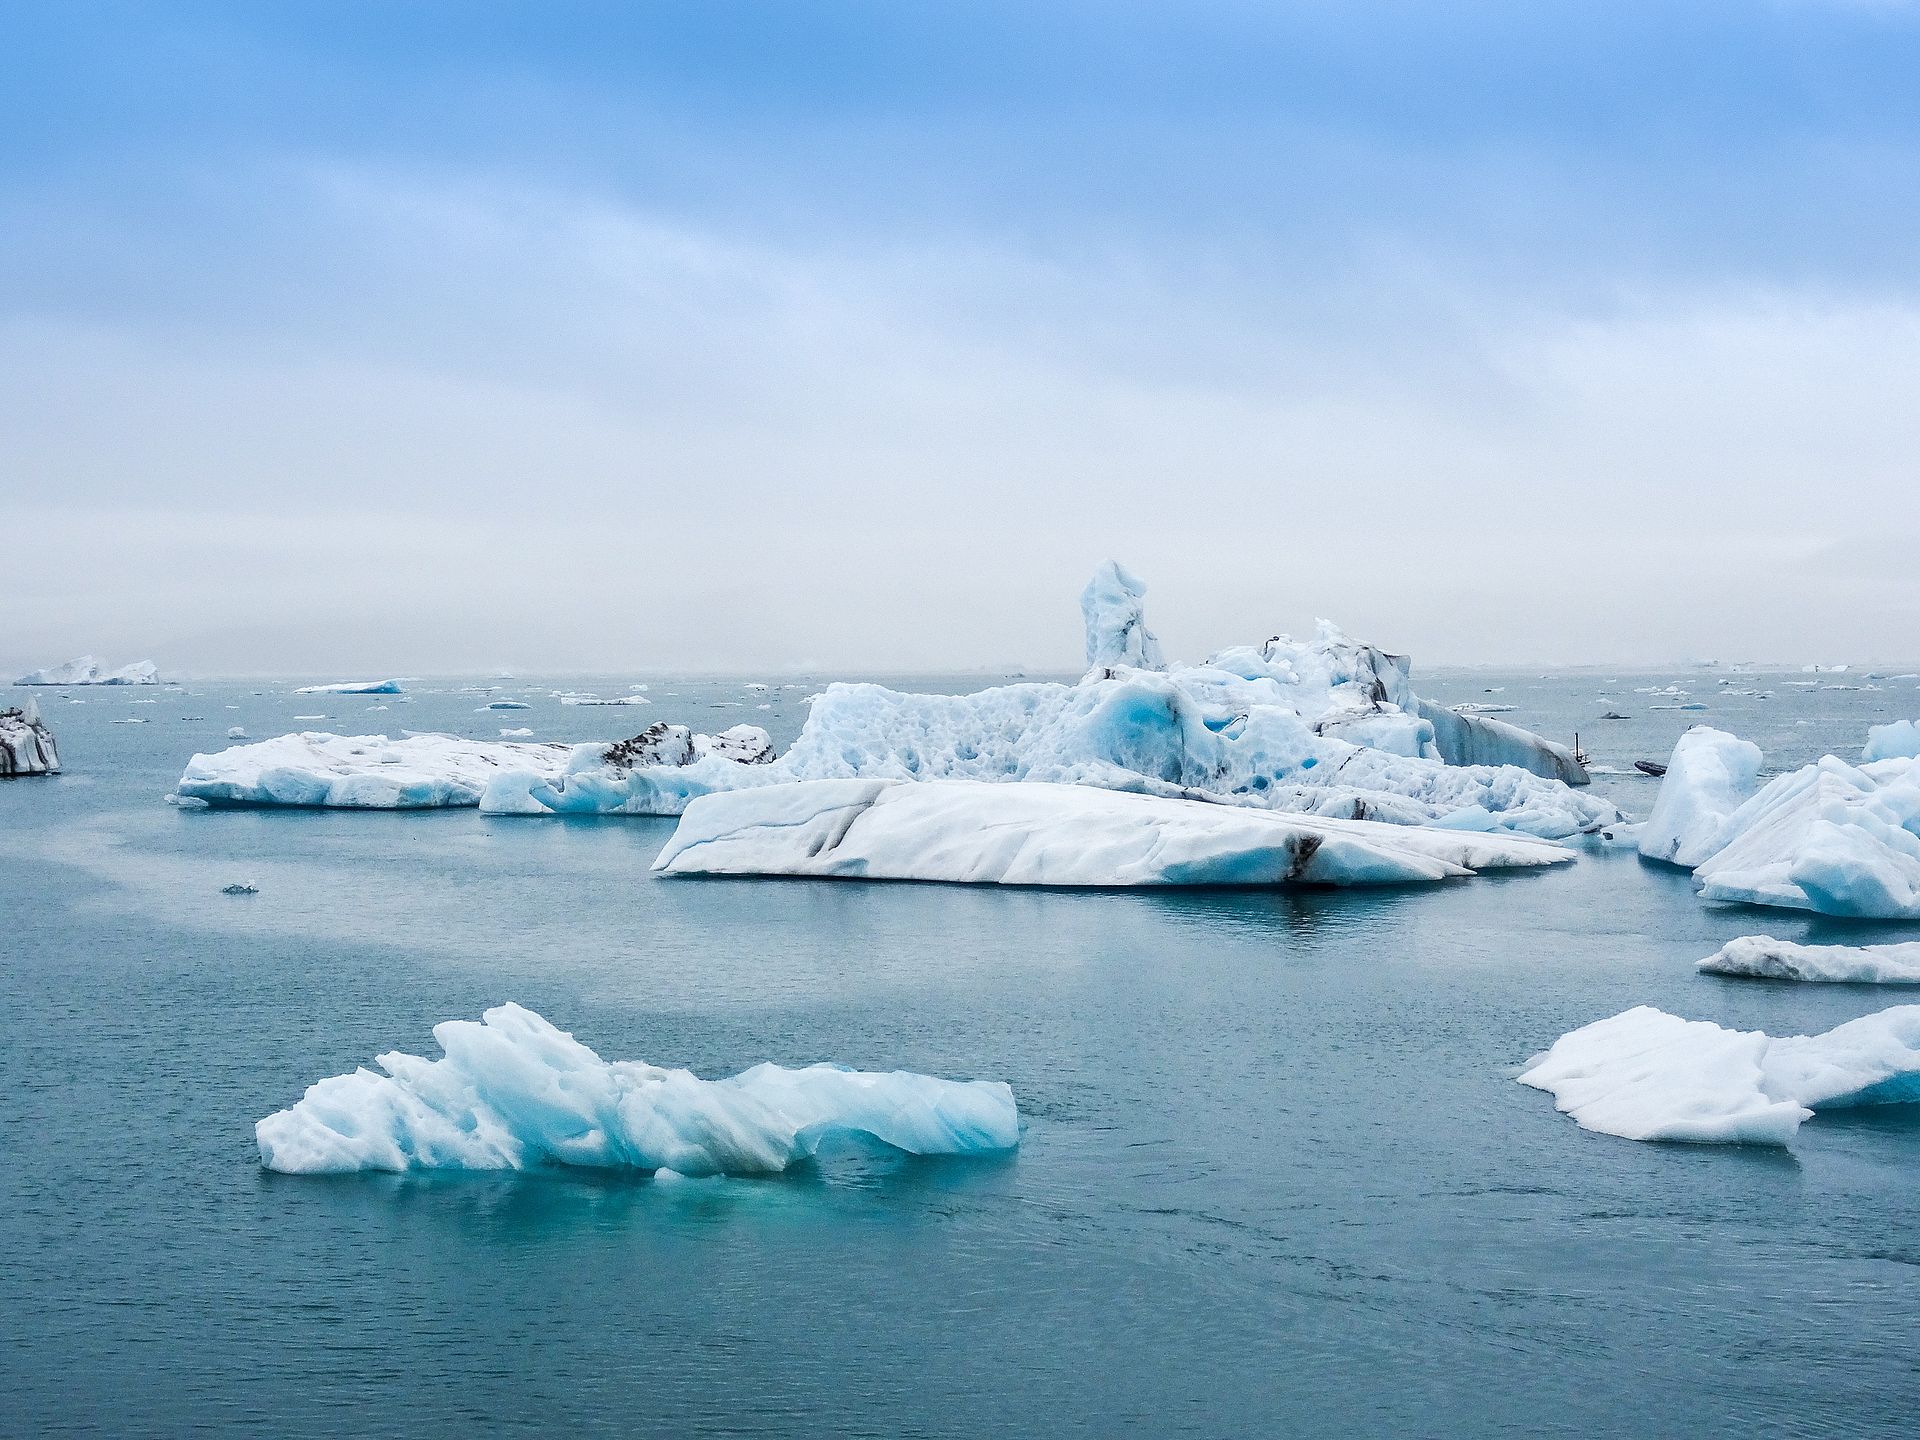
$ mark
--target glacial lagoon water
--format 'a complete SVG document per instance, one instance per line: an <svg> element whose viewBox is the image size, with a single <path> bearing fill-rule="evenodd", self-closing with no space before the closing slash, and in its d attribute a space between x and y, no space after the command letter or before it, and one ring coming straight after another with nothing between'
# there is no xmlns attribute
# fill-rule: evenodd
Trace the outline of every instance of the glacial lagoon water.
<svg viewBox="0 0 1920 1440"><path fill-rule="evenodd" d="M1906 991L1715 980L1692 966L1730 937L1916 939L1920 931L1701 904L1684 876L1606 851L1554 872L1381 893L1083 893L820 882L654 881L646 869L672 821L486 819L474 813L177 812L160 801L192 751L223 747L225 731L533 728L540 739L607 738L658 717L795 732L810 684L763 694L731 682L653 681L651 709L561 708L549 688L624 689L628 677L498 682L533 709L478 713L487 697L425 680L407 698L294 696L281 682L40 693L68 773L0 788L0 1433L315 1435L1910 1435L1920 1391L1920 1117L1903 1108L1816 1116L1790 1152L1635 1144L1584 1133L1511 1076L1562 1031L1639 1003L1776 1034L1809 1033L1916 995ZM600 1050L723 1075L765 1058L1009 1080L1021 1102L1026 1137L1007 1161L912 1161L856 1154L787 1178L668 1184L604 1174L279 1177L259 1168L251 1125L308 1085L394 1048L433 1054L430 1026L514 998ZM1514 704L1511 720L1584 744L1607 771L1664 755L1685 725L1704 719L1761 742L1774 769L1858 749L1868 724L1920 713L1914 681L1833 691L1788 674L1734 679L1774 697L1724 696L1716 674L1419 672L1436 699ZM1644 815L1654 782L1602 773L1598 785ZM1656 711L1638 688L1673 683L1707 712ZM893 681L956 690L985 679Z"/></svg>

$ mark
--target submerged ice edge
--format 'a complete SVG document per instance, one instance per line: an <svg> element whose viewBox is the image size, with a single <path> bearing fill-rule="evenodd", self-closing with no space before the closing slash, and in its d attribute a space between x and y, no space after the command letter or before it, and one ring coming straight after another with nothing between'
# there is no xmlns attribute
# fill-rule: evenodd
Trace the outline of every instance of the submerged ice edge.
<svg viewBox="0 0 1920 1440"><path fill-rule="evenodd" d="M726 1079L706 1081L686 1070L605 1059L531 1010L511 1003L487 1010L480 1022L446 1021L433 1028L444 1055L436 1061L396 1052L378 1057L385 1074L364 1068L315 1083L294 1106L261 1119L254 1128L263 1166L283 1173L444 1170L522 1170L544 1166L671 1171L682 1175L777 1174L809 1158L836 1136L865 1137L915 1155L985 1155L1013 1150L1019 1143L1019 1115L1011 1087L1001 1082L947 1080L911 1072L863 1072L825 1064L793 1069L765 1063Z"/></svg>

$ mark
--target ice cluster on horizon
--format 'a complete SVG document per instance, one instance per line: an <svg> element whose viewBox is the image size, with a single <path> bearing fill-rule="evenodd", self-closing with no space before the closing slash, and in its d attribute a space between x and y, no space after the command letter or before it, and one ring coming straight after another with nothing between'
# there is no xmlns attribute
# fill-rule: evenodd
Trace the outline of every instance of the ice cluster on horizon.
<svg viewBox="0 0 1920 1440"><path fill-rule="evenodd" d="M347 695L370 694L402 694L402 683L398 678L372 681L339 682L298 687L294 694L340 694Z"/></svg>
<svg viewBox="0 0 1920 1440"><path fill-rule="evenodd" d="M1818 1036L1775 1038L1758 1031L1738 1031L1641 1006L1565 1034L1518 1075L1519 1082L1554 1094L1557 1109L1588 1130L1637 1140L1786 1145L1815 1110L1920 1100L1920 1004L1893 1007L1841 1025Z"/></svg>
<svg viewBox="0 0 1920 1440"><path fill-rule="evenodd" d="M694 800L652 868L666 875L764 875L936 881L1033 886L1141 887L1194 885L1408 884L1462 877L1483 869L1543 867L1573 859L1571 851L1551 842L1513 834L1317 817L1039 782L1012 785L973 781L827 780L714 793Z"/></svg>
<svg viewBox="0 0 1920 1440"><path fill-rule="evenodd" d="M106 669L103 662L87 654L59 665L32 671L17 678L13 683L22 686L116 686L158 684L157 668L151 661L139 661L111 670Z"/></svg>
<svg viewBox="0 0 1920 1440"><path fill-rule="evenodd" d="M1853 918L1920 918L1920 758L1891 757L1852 764L1830 755L1759 785L1759 748L1718 730L1696 726L1676 743L1653 812L1641 833L1640 850L1646 857L1691 868L1705 899L1787 907ZM1879 736L1898 727L1878 727Z"/></svg>
<svg viewBox="0 0 1920 1440"><path fill-rule="evenodd" d="M59 773L60 767L56 743L51 730L41 718L36 704L30 699L21 707L0 708L0 779Z"/></svg>
<svg viewBox="0 0 1920 1440"><path fill-rule="evenodd" d="M481 1021L447 1021L433 1027L444 1056L436 1061L396 1052L377 1058L385 1074L363 1068L313 1084L299 1102L256 1123L262 1164L286 1173L435 1170L523 1170L545 1165L671 1171L683 1175L763 1175L787 1170L838 1137L865 1137L917 1155L982 1155L1012 1150L1020 1140L1015 1096L1004 1082L946 1080L909 1072L862 1072L825 1064L793 1069L765 1063L728 1078L708 1082L686 1070L608 1060L532 1011L511 1003L487 1010Z"/></svg>
<svg viewBox="0 0 1920 1440"><path fill-rule="evenodd" d="M1729 941L1721 950L1697 963L1699 971L1730 976L1824 983L1920 984L1920 941L1861 946L1797 944L1764 936L1746 936Z"/></svg>
<svg viewBox="0 0 1920 1440"><path fill-rule="evenodd" d="M1406 660L1351 640L1325 621L1309 642L1276 635L1258 646L1229 647L1199 666L1168 665L1143 619L1141 582L1111 562L1098 571L1082 599L1088 655L1111 656L1076 683L1018 683L961 695L906 693L871 684L834 684L812 697L806 722L786 753L776 758L763 730L744 726L704 738L681 726L656 725L628 742L578 747L563 765L500 766L478 799L483 812L499 814L586 813L679 814L701 794L821 779L963 780L1053 782L1264 809L1412 825L1476 825L1553 838L1596 830L1620 818L1610 803L1572 788L1588 779L1569 751L1504 722L1436 706L1413 693ZM197 756L179 793L200 794L209 777L250 760Z"/></svg>

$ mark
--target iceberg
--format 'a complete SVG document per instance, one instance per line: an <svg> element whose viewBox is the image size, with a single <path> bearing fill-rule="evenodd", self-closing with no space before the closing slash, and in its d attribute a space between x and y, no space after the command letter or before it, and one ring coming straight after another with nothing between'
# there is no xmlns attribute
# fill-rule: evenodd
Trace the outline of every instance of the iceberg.
<svg viewBox="0 0 1920 1440"><path fill-rule="evenodd" d="M658 768L711 756L726 764L748 764L755 755L771 758L772 743L763 730L742 725L715 737L693 734L684 727L659 725L618 745L476 740L445 734L410 732L395 740L383 735L344 736L310 730L192 756L176 787L176 795L218 805L263 805L371 809L475 807L498 781L503 797L564 783L570 769L597 771L638 758ZM509 800L496 798L495 813L514 813ZM551 807L534 804L533 813L550 813Z"/></svg>
<svg viewBox="0 0 1920 1440"><path fill-rule="evenodd" d="M1920 918L1920 759L1890 758L1855 766L1830 755L1757 787L1758 751L1718 731L1696 729L1680 739L1641 843L1642 854L1692 868L1703 898L1808 910L1836 916L1885 919Z"/></svg>
<svg viewBox="0 0 1920 1440"><path fill-rule="evenodd" d="M1715 853L1725 841L1727 820L1753 792L1763 757L1759 747L1711 727L1695 726L1679 739L1671 756L1652 812L1640 831L1639 852L1647 858L1691 868Z"/></svg>
<svg viewBox="0 0 1920 1440"><path fill-rule="evenodd" d="M572 748L566 744L485 742L438 734L417 734L390 741L385 735L345 736L304 731L192 757L175 790L179 796L222 805L268 805L381 809L476 805L488 782L502 770L541 770L557 776Z"/></svg>
<svg viewBox="0 0 1920 1440"><path fill-rule="evenodd" d="M680 814L697 795L737 788L746 782L738 777L770 767L775 755L770 736L760 727L739 724L713 736L697 734L686 726L660 720L630 739L612 744L592 743L575 746L557 772L532 767L503 771L492 778L478 800L482 813L499 815L598 814Z"/></svg>
<svg viewBox="0 0 1920 1440"><path fill-rule="evenodd" d="M1724 975L1808 982L1901 984L1920 984L1920 941L1861 946L1797 944L1764 936L1745 936L1729 942L1719 952L1698 962L1699 971Z"/></svg>
<svg viewBox="0 0 1920 1440"><path fill-rule="evenodd" d="M372 681L340 682L299 687L295 690L295 694L402 694L402 685L398 678Z"/></svg>
<svg viewBox="0 0 1920 1440"><path fill-rule="evenodd" d="M1588 1130L1639 1140L1786 1145L1816 1110L1920 1100L1920 1005L1893 1007L1841 1025L1819 1036L1778 1038L1680 1018L1644 1005L1566 1034L1518 1075L1519 1082L1554 1094L1557 1108Z"/></svg>
<svg viewBox="0 0 1920 1440"><path fill-rule="evenodd" d="M1013 1150L1019 1143L1018 1111L1012 1090L1002 1082L946 1080L909 1072L862 1072L825 1064L793 1069L764 1063L733 1077L708 1082L687 1071L634 1062L608 1061L531 1010L508 1003L486 1011L481 1021L447 1021L433 1027L444 1056L436 1061L394 1052L377 1058L385 1075L365 1068L313 1084L297 1103L256 1123L256 1137L263 1166L285 1173L442 1170L524 1170L546 1166L649 1170L689 1175L777 1174L817 1154L824 1144L840 1137L865 1137L916 1155L985 1155Z"/></svg>
<svg viewBox="0 0 1920 1440"><path fill-rule="evenodd" d="M870 684L834 684L812 697L806 723L786 754L765 763L731 763L722 755L618 767L572 766L561 784L533 787L503 780L482 799L482 811L678 814L701 795L741 788L827 779L953 779L1063 783L1263 809L1422 825L1488 816L1493 827L1552 838L1597 830L1620 819L1611 804L1573 789L1588 777L1569 752L1502 721L1447 710L1413 694L1406 660L1353 641L1324 621L1311 642L1276 635L1260 645L1223 649L1202 666L1167 666L1140 615L1141 585L1111 563L1100 569L1083 598L1088 655L1129 655L1150 664L1102 663L1074 684L1020 683L959 695L905 693Z"/></svg>
<svg viewBox="0 0 1920 1440"><path fill-rule="evenodd" d="M972 781L827 780L709 794L692 801L652 868L663 875L770 875L1042 886L1131 887L1409 884L1463 877L1483 869L1543 867L1572 859L1566 848L1531 837L1305 816L1044 782L1013 784Z"/></svg>
<svg viewBox="0 0 1920 1440"><path fill-rule="evenodd" d="M30 698L24 706L0 709L0 779L59 773L60 766L54 736L39 714L37 706Z"/></svg>
<svg viewBox="0 0 1920 1440"><path fill-rule="evenodd" d="M1890 724L1870 727L1867 742L1862 755L1863 763L1883 760L1920 758L1920 725L1912 720L1901 720Z"/></svg>
<svg viewBox="0 0 1920 1440"><path fill-rule="evenodd" d="M17 678L14 683L21 686L142 685L158 683L156 666L150 661L140 661L112 670L106 669L101 661L90 655L75 658L61 665L33 671Z"/></svg>

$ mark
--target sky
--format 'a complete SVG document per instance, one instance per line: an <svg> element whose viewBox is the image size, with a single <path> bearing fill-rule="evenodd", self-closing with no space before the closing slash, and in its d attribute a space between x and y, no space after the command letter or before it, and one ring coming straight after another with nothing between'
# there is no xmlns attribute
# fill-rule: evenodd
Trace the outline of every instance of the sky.
<svg viewBox="0 0 1920 1440"><path fill-rule="evenodd" d="M1920 659L1920 5L1891 0L1202 3L429 0L38 4L0 6L0 488L7 514L0 666L152 658L173 674L544 670L886 671L1079 665L1078 589L1108 555L1146 578L1150 620L1182 658L1330 619L1421 664Z"/></svg>

